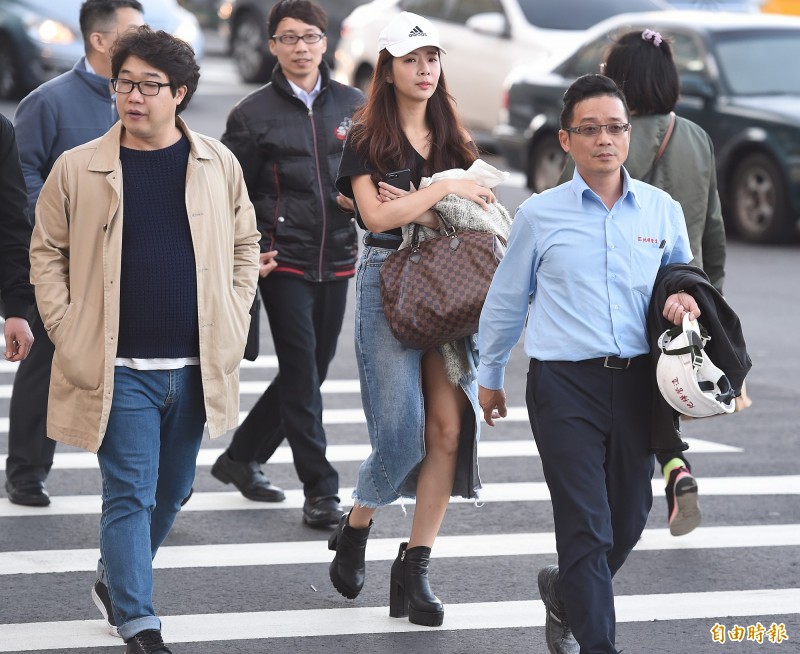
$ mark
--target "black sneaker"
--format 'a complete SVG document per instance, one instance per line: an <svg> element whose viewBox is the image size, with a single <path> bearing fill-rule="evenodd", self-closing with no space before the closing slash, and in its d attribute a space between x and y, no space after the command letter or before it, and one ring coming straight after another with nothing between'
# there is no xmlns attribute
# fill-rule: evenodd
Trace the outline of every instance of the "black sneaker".
<svg viewBox="0 0 800 654"><path fill-rule="evenodd" d="M145 630L138 633L127 642L126 654L172 654L171 650L163 643L160 630Z"/></svg>
<svg viewBox="0 0 800 654"><path fill-rule="evenodd" d="M549 654L580 654L580 648L569 626L564 606L558 598L556 591L556 584L558 580L558 566L550 565L540 570L538 576L538 586L541 598L546 608L545 636Z"/></svg>
<svg viewBox="0 0 800 654"><path fill-rule="evenodd" d="M674 536L680 536L690 533L700 524L702 517L699 505L698 494L698 484L687 467L682 466L671 470L665 491L668 507L668 517L670 533Z"/></svg>
<svg viewBox="0 0 800 654"><path fill-rule="evenodd" d="M116 625L109 593L106 585L98 579L91 589L91 596L94 603L102 614L105 620L107 628L110 634L114 636L119 637L118 629Z"/></svg>

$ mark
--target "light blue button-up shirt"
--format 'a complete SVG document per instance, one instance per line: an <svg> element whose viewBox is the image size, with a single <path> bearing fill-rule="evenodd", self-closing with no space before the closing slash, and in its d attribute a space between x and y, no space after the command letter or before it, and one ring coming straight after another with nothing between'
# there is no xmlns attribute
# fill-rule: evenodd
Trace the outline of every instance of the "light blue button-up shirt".
<svg viewBox="0 0 800 654"><path fill-rule="evenodd" d="M576 171L571 181L527 199L517 210L510 234L507 252L496 272L482 312L479 330L480 363L477 383L489 389L503 388L505 367L527 319L524 345L527 356L541 360L576 361L604 356L635 357L649 352L645 320L657 270L668 264L689 262L692 258L682 207L663 191L631 178L623 168L623 193L610 210Z"/></svg>

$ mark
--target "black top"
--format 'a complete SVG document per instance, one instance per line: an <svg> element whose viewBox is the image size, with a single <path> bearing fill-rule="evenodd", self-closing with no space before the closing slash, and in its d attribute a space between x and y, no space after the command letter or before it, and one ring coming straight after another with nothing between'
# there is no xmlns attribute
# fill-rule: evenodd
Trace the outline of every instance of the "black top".
<svg viewBox="0 0 800 654"><path fill-rule="evenodd" d="M294 93L279 65L275 69L270 83L254 91L239 102L230 113L221 140L239 160L261 234L261 251L277 250L277 267L269 274L299 276L310 282L325 282L354 276L357 253L357 229L352 214L339 207L334 183L345 138L352 123L351 117L363 100L362 92L332 80L325 62L320 65L321 89L310 110Z"/></svg>
<svg viewBox="0 0 800 654"><path fill-rule="evenodd" d="M137 358L171 358L194 357L199 355L199 338L196 263L185 198L187 168L190 150L189 140L184 133L179 141L169 147L153 151L135 150L120 146L120 160L122 165L124 214L121 264L118 356Z"/></svg>
<svg viewBox="0 0 800 654"><path fill-rule="evenodd" d="M6 317L27 317L29 309L34 305L34 292L29 280L30 272L29 253L33 216L28 217L26 189L16 143L14 129L10 121L4 116L0 115L0 295L5 306L0 311Z"/></svg>
<svg viewBox="0 0 800 654"><path fill-rule="evenodd" d="M339 166L336 182L336 188L344 195L355 201L352 188L351 177L367 174L372 174L376 172L370 164L359 156L353 148L348 134ZM422 171L426 161L415 149L413 153L414 159L409 167L411 171L411 180L414 187L418 189L422 175ZM398 236L402 236L402 228L398 227L382 233ZM359 226L363 229L369 229L364 225L356 204L356 218Z"/></svg>

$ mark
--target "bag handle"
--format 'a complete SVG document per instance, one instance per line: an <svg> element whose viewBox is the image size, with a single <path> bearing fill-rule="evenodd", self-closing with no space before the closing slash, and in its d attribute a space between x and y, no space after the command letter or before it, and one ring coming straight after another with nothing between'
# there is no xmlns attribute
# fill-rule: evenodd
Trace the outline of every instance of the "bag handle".
<svg viewBox="0 0 800 654"><path fill-rule="evenodd" d="M437 211L436 214L444 230L444 236L454 237L456 233L456 229L445 216ZM419 233L420 225L415 223L412 231L411 248L419 248Z"/></svg>

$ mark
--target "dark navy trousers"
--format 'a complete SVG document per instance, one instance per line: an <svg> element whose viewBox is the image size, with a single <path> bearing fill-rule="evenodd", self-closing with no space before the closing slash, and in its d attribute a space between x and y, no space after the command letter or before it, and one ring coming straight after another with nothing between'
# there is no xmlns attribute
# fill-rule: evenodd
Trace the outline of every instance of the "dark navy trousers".
<svg viewBox="0 0 800 654"><path fill-rule="evenodd" d="M531 425L552 499L559 566L559 593L582 654L615 654L615 616L612 579L641 536L652 504L651 479L655 463L649 449L652 383L649 356L634 358L626 370L609 369L596 362L553 362L532 360L529 368L526 398Z"/></svg>

